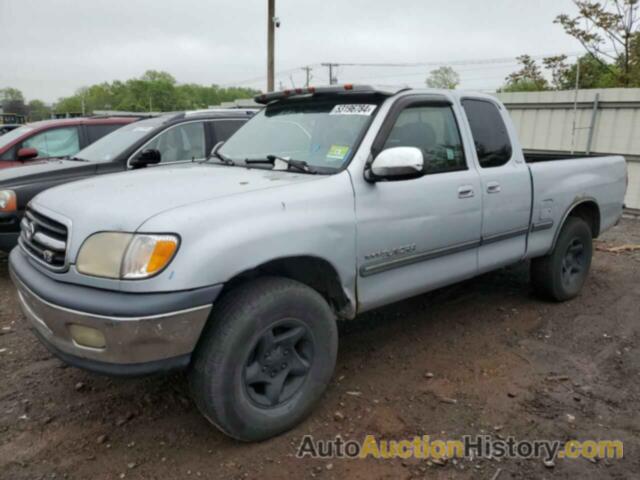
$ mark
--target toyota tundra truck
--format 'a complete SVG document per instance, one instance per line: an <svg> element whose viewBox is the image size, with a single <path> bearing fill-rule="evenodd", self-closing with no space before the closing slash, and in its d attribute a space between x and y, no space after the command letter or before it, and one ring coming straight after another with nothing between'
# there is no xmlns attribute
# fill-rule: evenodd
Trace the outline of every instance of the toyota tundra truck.
<svg viewBox="0 0 640 480"><path fill-rule="evenodd" d="M405 89L391 92L367 86L347 85L292 90L261 95L255 99L266 106L222 145L217 143L206 161L93 178L45 190L31 201L22 222L19 246L10 253L10 269L26 319L46 347L68 364L105 374L136 375L185 368L195 403L206 418L229 436L246 441L259 441L291 429L308 415L332 379L338 348L336 321L528 259L535 292L560 302L578 296L588 275L593 251L592 240L620 220L628 175L623 157L553 157L524 155L504 106L490 95L450 91Z"/></svg>

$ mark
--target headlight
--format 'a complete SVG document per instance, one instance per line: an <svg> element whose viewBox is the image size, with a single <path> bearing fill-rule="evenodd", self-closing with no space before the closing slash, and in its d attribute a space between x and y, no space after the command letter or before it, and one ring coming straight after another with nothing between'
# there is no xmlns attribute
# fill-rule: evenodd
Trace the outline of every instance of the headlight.
<svg viewBox="0 0 640 480"><path fill-rule="evenodd" d="M15 212L17 209L17 198L15 192L8 190L0 190L0 212L6 213Z"/></svg>
<svg viewBox="0 0 640 480"><path fill-rule="evenodd" d="M76 266L79 272L88 275L118 279L139 279L148 278L160 272L171 262L178 248L179 238L174 235L133 234L114 232L96 233L87 239L80 250Z"/></svg>

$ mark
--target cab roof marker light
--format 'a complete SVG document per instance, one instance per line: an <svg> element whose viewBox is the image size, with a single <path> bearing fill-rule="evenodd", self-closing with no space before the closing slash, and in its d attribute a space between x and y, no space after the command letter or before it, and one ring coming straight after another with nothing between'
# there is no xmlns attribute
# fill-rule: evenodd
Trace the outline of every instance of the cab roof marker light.
<svg viewBox="0 0 640 480"><path fill-rule="evenodd" d="M271 102L286 99L298 95L334 95L344 94L345 92L389 96L396 94L399 90L383 90L367 85L356 85L351 83L343 85L334 85L319 87L315 87L288 89L277 92L270 92L254 97L254 102L262 104L267 104Z"/></svg>

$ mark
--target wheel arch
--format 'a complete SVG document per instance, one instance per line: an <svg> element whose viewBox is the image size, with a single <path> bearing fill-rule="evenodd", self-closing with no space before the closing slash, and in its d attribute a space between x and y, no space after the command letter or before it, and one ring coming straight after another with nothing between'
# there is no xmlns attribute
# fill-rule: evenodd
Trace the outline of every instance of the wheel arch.
<svg viewBox="0 0 640 480"><path fill-rule="evenodd" d="M592 238L596 238L600 235L601 217L600 209L595 198L590 197L586 198L582 198L572 203L565 213L555 234L551 250L556 247L555 246L561 231L569 217L578 217L585 221L590 227L592 234Z"/></svg>
<svg viewBox="0 0 640 480"><path fill-rule="evenodd" d="M304 255L276 258L239 273L226 282L222 294L235 288L245 281L264 276L279 276L298 281L317 291L321 294L340 318L354 318L356 313L356 306L352 296L344 286L337 270L330 262L320 257Z"/></svg>

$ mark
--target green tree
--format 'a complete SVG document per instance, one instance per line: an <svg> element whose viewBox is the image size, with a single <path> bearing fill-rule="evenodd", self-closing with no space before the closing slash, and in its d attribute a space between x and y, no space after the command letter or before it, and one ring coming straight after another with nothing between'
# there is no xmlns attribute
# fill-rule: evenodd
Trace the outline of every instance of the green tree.
<svg viewBox="0 0 640 480"><path fill-rule="evenodd" d="M550 56L543 59L543 64L546 70L550 72L551 76L551 88L558 90L565 88L566 82L566 76L571 67L566 63L567 57L566 55Z"/></svg>
<svg viewBox="0 0 640 480"><path fill-rule="evenodd" d="M453 90L460 84L460 76L451 66L443 66L430 72L429 76L426 80L426 85L430 88L450 89Z"/></svg>
<svg viewBox="0 0 640 480"><path fill-rule="evenodd" d="M616 75L621 86L634 86L640 84L640 78L631 76L638 58L632 58L632 54L637 53L635 46L639 24L638 11L638 0L610 0L603 3L590 0L572 0L578 9L579 14L574 17L564 14L559 15L554 22L560 24L568 34L577 39L591 56L604 68ZM619 66L617 70L613 65Z"/></svg>
<svg viewBox="0 0 640 480"><path fill-rule="evenodd" d="M259 93L255 90L243 88L222 88L216 85L178 84L175 78L167 72L151 70L144 73L141 77L122 81L117 80L111 83L101 83L80 89L72 96L60 99L55 106L56 112L80 112L84 103L86 113L90 113L96 110L152 111L172 111L194 109L201 109L227 101L243 98L249 98Z"/></svg>
<svg viewBox="0 0 640 480"><path fill-rule="evenodd" d="M516 57L521 66L520 70L512 73L507 77L505 85L499 89L499 91L506 92L549 90L549 84L543 75L542 71L533 58L526 54Z"/></svg>
<svg viewBox="0 0 640 480"><path fill-rule="evenodd" d="M618 65L605 65L592 55L588 53L577 60L580 62L579 88L583 89L598 88L613 88L622 86L620 80L622 73ZM559 89L574 89L576 84L577 68L577 62L567 68L562 75L562 80Z"/></svg>
<svg viewBox="0 0 640 480"><path fill-rule="evenodd" d="M26 108L24 96L20 90L10 87L0 89L0 103L5 113L12 113L20 115L26 115Z"/></svg>
<svg viewBox="0 0 640 480"><path fill-rule="evenodd" d="M28 116L30 121L35 121L44 120L50 118L51 114L51 110L44 102L40 100L35 99L28 102L27 107Z"/></svg>

